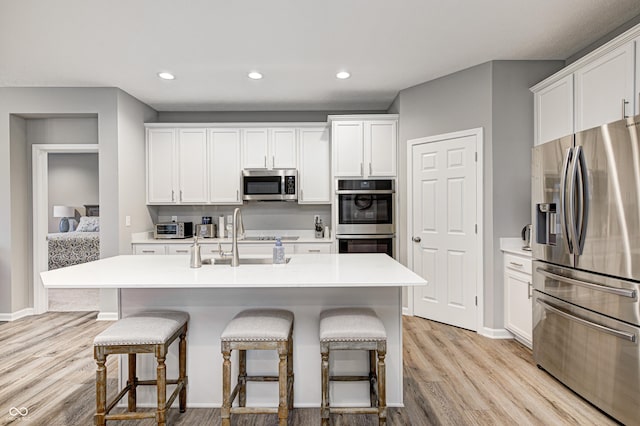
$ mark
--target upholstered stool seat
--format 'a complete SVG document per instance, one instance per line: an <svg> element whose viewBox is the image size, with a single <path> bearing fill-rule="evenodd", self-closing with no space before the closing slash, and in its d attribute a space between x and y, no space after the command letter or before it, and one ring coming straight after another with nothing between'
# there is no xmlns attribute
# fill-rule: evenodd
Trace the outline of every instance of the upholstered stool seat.
<svg viewBox="0 0 640 426"><path fill-rule="evenodd" d="M230 426L230 415L245 413L277 413L280 426L286 426L289 412L293 407L293 332L294 318L293 313L285 310L273 309L251 309L240 312L229 322L221 335L221 349L223 357L223 404L221 410L222 426ZM246 407L246 385L248 381L279 381L279 407ZM279 358L278 376L248 376L246 365L246 350L277 350ZM232 350L238 350L239 365L238 382L231 392L231 363L230 359ZM233 407L235 397L239 396L239 406Z"/></svg>
<svg viewBox="0 0 640 426"><path fill-rule="evenodd" d="M386 384L385 363L387 335L384 325L372 309L366 308L337 308L323 311L320 316L319 335L322 361L321 366L322 397L321 404L321 417L322 425L328 425L330 420L330 413L363 414L377 414L380 426L386 424ZM371 407L331 407L329 397L329 385L330 381L370 381L370 401ZM332 350L369 350L369 376L331 376L329 372L329 355Z"/></svg>
<svg viewBox="0 0 640 426"><path fill-rule="evenodd" d="M96 410L95 421L97 425L105 425L107 420L118 420L155 418L158 425L166 425L166 411L179 394L180 413L186 411L186 388L187 384L186 367L186 337L189 315L183 312L169 311L148 311L138 313L117 321L94 339L94 356L98 365L96 376ZM128 380L126 385L107 406L106 393L106 357L112 354L128 354ZM157 408L155 412L136 412L137 407L136 388L142 385L157 385ZM157 361L156 379L141 381L136 377L136 357L137 353L153 353ZM165 361L169 346L179 336L179 379L167 381ZM108 414L123 396L128 393L128 411L124 413ZM166 384L177 385L169 399L166 398Z"/></svg>

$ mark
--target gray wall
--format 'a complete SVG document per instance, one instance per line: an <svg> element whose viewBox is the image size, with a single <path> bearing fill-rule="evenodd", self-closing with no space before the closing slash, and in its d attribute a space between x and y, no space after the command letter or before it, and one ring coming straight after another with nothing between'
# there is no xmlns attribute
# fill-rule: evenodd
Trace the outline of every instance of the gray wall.
<svg viewBox="0 0 640 426"><path fill-rule="evenodd" d="M86 214L84 204L99 204L98 154L88 153L64 154L53 154L48 154L48 232L59 232L60 218L53 217L53 206L58 205L70 206L76 209L78 215L82 216Z"/></svg>
<svg viewBox="0 0 640 426"><path fill-rule="evenodd" d="M119 179L119 173L130 167L141 168L144 174L144 162L138 157L119 160L119 148L126 155L128 146L120 146L119 136L127 140L121 143L137 145L139 149L144 149L143 121L154 121L157 115L154 110L137 101L126 100L121 90L114 88L0 88L0 220L12 229L12 233L0 235L0 294L4 296L0 300L0 313L11 313L23 308L17 305L13 306L11 296L19 294L19 289L31 290L31 271L27 269L28 281L17 275L24 272L25 266L12 263L25 255L23 247L28 244L27 259L31 258L31 240L29 232L13 232L14 224L19 224L23 217L30 219L32 214L27 203L12 203L12 188L22 180L29 181L31 161L29 155L14 162L10 161L12 148L15 156L18 151L24 152L24 145L16 135L21 125L15 117L30 118L75 117L90 115L97 116L99 149L99 188L101 211L101 257L107 257L119 254L121 233L120 197L128 207L127 193L136 198L139 194L131 193L130 183ZM108 306L101 305L102 311L116 312L115 292L111 291ZM131 138L125 137L135 120L138 124L137 134ZM145 198L142 194L137 200L142 211L145 204ZM126 112L118 115L119 101ZM132 222L137 223L136 217L132 217ZM119 131L119 123L123 129Z"/></svg>
<svg viewBox="0 0 640 426"><path fill-rule="evenodd" d="M614 38L635 26L635 25L640 24L640 14L639 16L634 17L619 27L592 43L575 53L566 59L566 66L574 62L584 56L588 54L592 51L605 44Z"/></svg>
<svg viewBox="0 0 640 426"><path fill-rule="evenodd" d="M390 107L389 112L400 113L399 126L399 231L400 261L407 264L407 165L407 142L412 139L475 128L483 128L484 144L483 202L484 298L485 328L501 328L503 323L502 264L499 248L499 236L517 236L521 224L528 223L530 214L528 210L530 157L530 150L533 145L533 97L527 88L554 72L562 66L562 62L556 61L498 61L483 64L416 86L401 91ZM513 204L513 199L518 206L516 212L506 207ZM518 168L505 163L513 158ZM508 173L516 173L515 179ZM504 182L513 179L515 183Z"/></svg>

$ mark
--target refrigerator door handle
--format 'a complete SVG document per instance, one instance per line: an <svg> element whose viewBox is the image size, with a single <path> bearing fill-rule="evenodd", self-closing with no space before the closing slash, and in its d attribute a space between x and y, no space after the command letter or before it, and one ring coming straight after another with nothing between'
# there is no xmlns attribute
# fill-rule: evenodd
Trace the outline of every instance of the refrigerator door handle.
<svg viewBox="0 0 640 426"><path fill-rule="evenodd" d="M572 278L557 274L538 267L535 272L539 273L548 278L587 288L593 290L628 298L635 299L637 295L636 291L627 289L617 288L607 286L586 281Z"/></svg>
<svg viewBox="0 0 640 426"><path fill-rule="evenodd" d="M587 226L589 210L589 185L586 161L584 151L581 146L577 146L575 153L575 163L578 167L574 166L577 171L575 176L576 178L576 182L579 182L578 195L579 204L578 205L579 210L577 227L576 228L577 239L575 248L577 256L583 253L586 237Z"/></svg>
<svg viewBox="0 0 640 426"><path fill-rule="evenodd" d="M537 302L543 306L544 308L568 319L590 328L600 331L631 342L635 343L637 339L635 334L622 331L601 325L584 319L570 314L561 310L541 299L537 299Z"/></svg>
<svg viewBox="0 0 640 426"><path fill-rule="evenodd" d="M577 208L576 201L576 191L578 176L578 164L579 166L578 155L581 147L576 147L573 152L572 159L572 165L570 175L568 198L568 210L566 214L568 218L568 227L571 233L571 240L572 254L576 255L579 254L578 239L577 235L578 229L576 214Z"/></svg>
<svg viewBox="0 0 640 426"><path fill-rule="evenodd" d="M560 216L563 238L565 244L565 248L569 254L573 254L572 238L568 228L567 209L567 179L569 171L569 165L571 161L573 150L572 148L568 148L565 154L561 173L560 192L561 199L560 202L560 209L562 213Z"/></svg>

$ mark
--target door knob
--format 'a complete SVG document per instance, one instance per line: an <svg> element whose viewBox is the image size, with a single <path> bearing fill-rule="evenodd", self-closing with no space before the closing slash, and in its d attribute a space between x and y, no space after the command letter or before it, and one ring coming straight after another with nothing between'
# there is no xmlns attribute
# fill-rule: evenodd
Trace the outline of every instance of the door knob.
<svg viewBox="0 0 640 426"><path fill-rule="evenodd" d="M421 238L419 237L413 237L412 240L417 243L421 242Z"/></svg>

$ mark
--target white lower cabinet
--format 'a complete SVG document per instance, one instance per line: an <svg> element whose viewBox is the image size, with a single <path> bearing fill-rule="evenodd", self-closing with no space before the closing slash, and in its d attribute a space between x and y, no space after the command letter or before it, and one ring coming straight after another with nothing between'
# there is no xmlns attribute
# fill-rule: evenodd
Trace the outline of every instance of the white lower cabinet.
<svg viewBox="0 0 640 426"><path fill-rule="evenodd" d="M133 255L162 255L167 254L166 250L166 246L163 244L133 244Z"/></svg>
<svg viewBox="0 0 640 426"><path fill-rule="evenodd" d="M533 295L532 278L531 259L528 257L505 253L504 256L504 280L505 328L514 334L516 339L530 348L532 347L532 293Z"/></svg>

